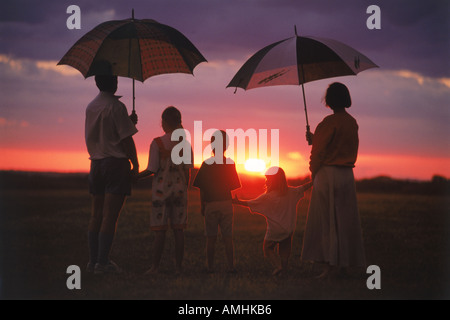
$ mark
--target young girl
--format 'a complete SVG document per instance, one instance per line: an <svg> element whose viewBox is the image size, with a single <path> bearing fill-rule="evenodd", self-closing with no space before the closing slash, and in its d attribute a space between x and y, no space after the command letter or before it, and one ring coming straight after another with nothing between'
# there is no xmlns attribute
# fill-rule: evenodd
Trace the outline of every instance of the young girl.
<svg viewBox="0 0 450 320"><path fill-rule="evenodd" d="M273 275L277 275L287 268L291 251L292 237L295 230L297 218L296 207L298 202L304 196L304 192L313 184L310 182L298 187L289 187L286 180L285 172L280 167L271 167L265 172L266 180L266 192L254 200L245 201L239 200L236 196L233 200L233 203L247 207L254 213L260 214L266 217L267 227L263 248L265 257L267 258L274 268ZM278 251L278 256L275 252Z"/></svg>
<svg viewBox="0 0 450 320"><path fill-rule="evenodd" d="M174 164L171 157L172 148L179 143L171 139L173 132L178 129L182 129L181 113L177 108L170 106L165 109L162 114L162 125L165 135L154 139L150 145L149 160L147 169L140 173L138 178L143 178L154 174L152 185L152 207L150 217L150 227L155 233L155 239L153 249L152 267L145 274L157 273L165 241L166 233L170 226L174 233L175 241L176 272L180 274L184 253L184 230L187 224L187 194L193 160L192 149L191 152L190 163L182 163L178 165Z"/></svg>

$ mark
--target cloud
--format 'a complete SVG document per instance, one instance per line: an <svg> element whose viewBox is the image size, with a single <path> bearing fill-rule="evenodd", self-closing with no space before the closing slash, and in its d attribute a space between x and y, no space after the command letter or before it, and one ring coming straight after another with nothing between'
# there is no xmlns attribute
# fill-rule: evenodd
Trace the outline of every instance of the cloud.
<svg viewBox="0 0 450 320"><path fill-rule="evenodd" d="M36 61L35 64L37 68L43 70L47 70L62 74L63 75L70 76L75 75L79 75L80 73L79 71L69 66L63 65L57 65L58 61L52 60L50 61Z"/></svg>
<svg viewBox="0 0 450 320"><path fill-rule="evenodd" d="M287 154L287 158L291 159L292 160L300 160L304 161L304 157L300 152L296 151L292 151Z"/></svg>
<svg viewBox="0 0 450 320"><path fill-rule="evenodd" d="M413 72L408 70L399 70L394 72L393 73L393 74L402 78L415 80L418 84L423 85L426 83L435 82L442 84L448 88L450 88L450 78L445 78L445 77L434 79L430 77L425 76L417 72Z"/></svg>
<svg viewBox="0 0 450 320"><path fill-rule="evenodd" d="M69 76L80 75L80 72L73 68L65 65L59 66L57 65L58 61L54 60L35 60L24 58L16 58L10 55L0 54L0 64L6 67L6 72L10 72L24 76L29 76L41 72L51 71L65 76Z"/></svg>
<svg viewBox="0 0 450 320"><path fill-rule="evenodd" d="M0 118L0 128L16 128L18 127L25 128L29 127L30 123L28 121L22 120L8 119L1 117Z"/></svg>

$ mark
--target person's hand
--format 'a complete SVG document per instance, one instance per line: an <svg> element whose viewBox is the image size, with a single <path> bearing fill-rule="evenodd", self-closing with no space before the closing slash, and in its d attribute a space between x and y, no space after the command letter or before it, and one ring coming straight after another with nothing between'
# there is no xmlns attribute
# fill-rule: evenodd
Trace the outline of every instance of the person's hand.
<svg viewBox="0 0 450 320"><path fill-rule="evenodd" d="M131 115L129 117L132 122L136 125L138 121L138 117L135 111L133 110Z"/></svg>
<svg viewBox="0 0 450 320"><path fill-rule="evenodd" d="M131 171L132 180L135 182L140 178L139 171L139 166L137 165L133 165L133 169Z"/></svg>
<svg viewBox="0 0 450 320"><path fill-rule="evenodd" d="M312 145L312 143L314 135L311 131L307 130L306 135L305 133L306 139L309 145Z"/></svg>

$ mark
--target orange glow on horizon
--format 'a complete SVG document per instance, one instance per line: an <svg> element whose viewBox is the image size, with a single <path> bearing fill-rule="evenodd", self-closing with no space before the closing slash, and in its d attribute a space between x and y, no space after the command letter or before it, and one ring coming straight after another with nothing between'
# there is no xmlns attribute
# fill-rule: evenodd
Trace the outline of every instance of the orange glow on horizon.
<svg viewBox="0 0 450 320"><path fill-rule="evenodd" d="M433 175L440 175L446 177L450 177L450 158L425 157L402 155L376 155L364 154L358 156L355 170L355 179L370 178L383 175L401 179L412 179L427 180L431 179ZM0 170L28 171L69 173L70 172L88 172L90 165L87 152L83 151L63 151L41 150L1 149L2 156L0 159ZM279 166L283 168L289 178L305 177L309 175L308 168L308 163L304 161L295 161L289 158L285 159L281 158ZM260 175L264 173L264 169L256 171L248 171L244 164L235 164L239 174L252 174ZM146 170L148 161L148 153L140 153L138 155L140 166L140 171Z"/></svg>
<svg viewBox="0 0 450 320"><path fill-rule="evenodd" d="M265 164L264 160L258 159L249 159L245 162L244 166L245 170L251 173L258 174L263 174L266 168L266 162Z"/></svg>

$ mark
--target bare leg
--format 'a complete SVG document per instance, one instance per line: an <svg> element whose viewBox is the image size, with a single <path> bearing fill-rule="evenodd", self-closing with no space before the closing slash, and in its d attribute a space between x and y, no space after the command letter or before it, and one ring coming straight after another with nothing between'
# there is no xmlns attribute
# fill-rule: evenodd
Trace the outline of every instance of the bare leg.
<svg viewBox="0 0 450 320"><path fill-rule="evenodd" d="M124 195L106 194L104 199L103 214L103 218L101 227L100 232L105 233L110 233L114 234L116 230L117 222L121 211L125 202L126 196Z"/></svg>
<svg viewBox="0 0 450 320"><path fill-rule="evenodd" d="M158 272L159 268L159 264L161 259L166 237L166 231L164 230L157 230L159 231L155 231L155 237L153 247L152 263L152 267L145 273L147 274L153 274Z"/></svg>
<svg viewBox="0 0 450 320"><path fill-rule="evenodd" d="M103 214L103 208L105 197L104 195L93 195L92 198L91 215L89 223L88 231L93 232L99 232L101 227L102 220Z"/></svg>
<svg viewBox="0 0 450 320"><path fill-rule="evenodd" d="M273 275L276 275L281 272L282 268L280 259L278 255L277 255L275 251L277 247L277 244L271 241L264 241L264 252L265 256L270 263L273 267L274 268Z"/></svg>
<svg viewBox="0 0 450 320"><path fill-rule="evenodd" d="M126 196L124 195L106 194L104 197L103 210L102 221L99 233L98 248L98 263L102 264L104 265L108 263L110 250L112 246L113 241L116 230L117 222L121 211L125 202Z"/></svg>
<svg viewBox="0 0 450 320"><path fill-rule="evenodd" d="M92 198L91 215L88 228L88 234L89 256L90 256L89 263L91 269L97 263L98 255L98 237L103 217L103 213L104 195L93 195Z"/></svg>
<svg viewBox="0 0 450 320"><path fill-rule="evenodd" d="M291 254L292 243L292 239L291 237L279 243L279 254L281 261L281 266L283 270L287 270L288 266L288 262Z"/></svg>

